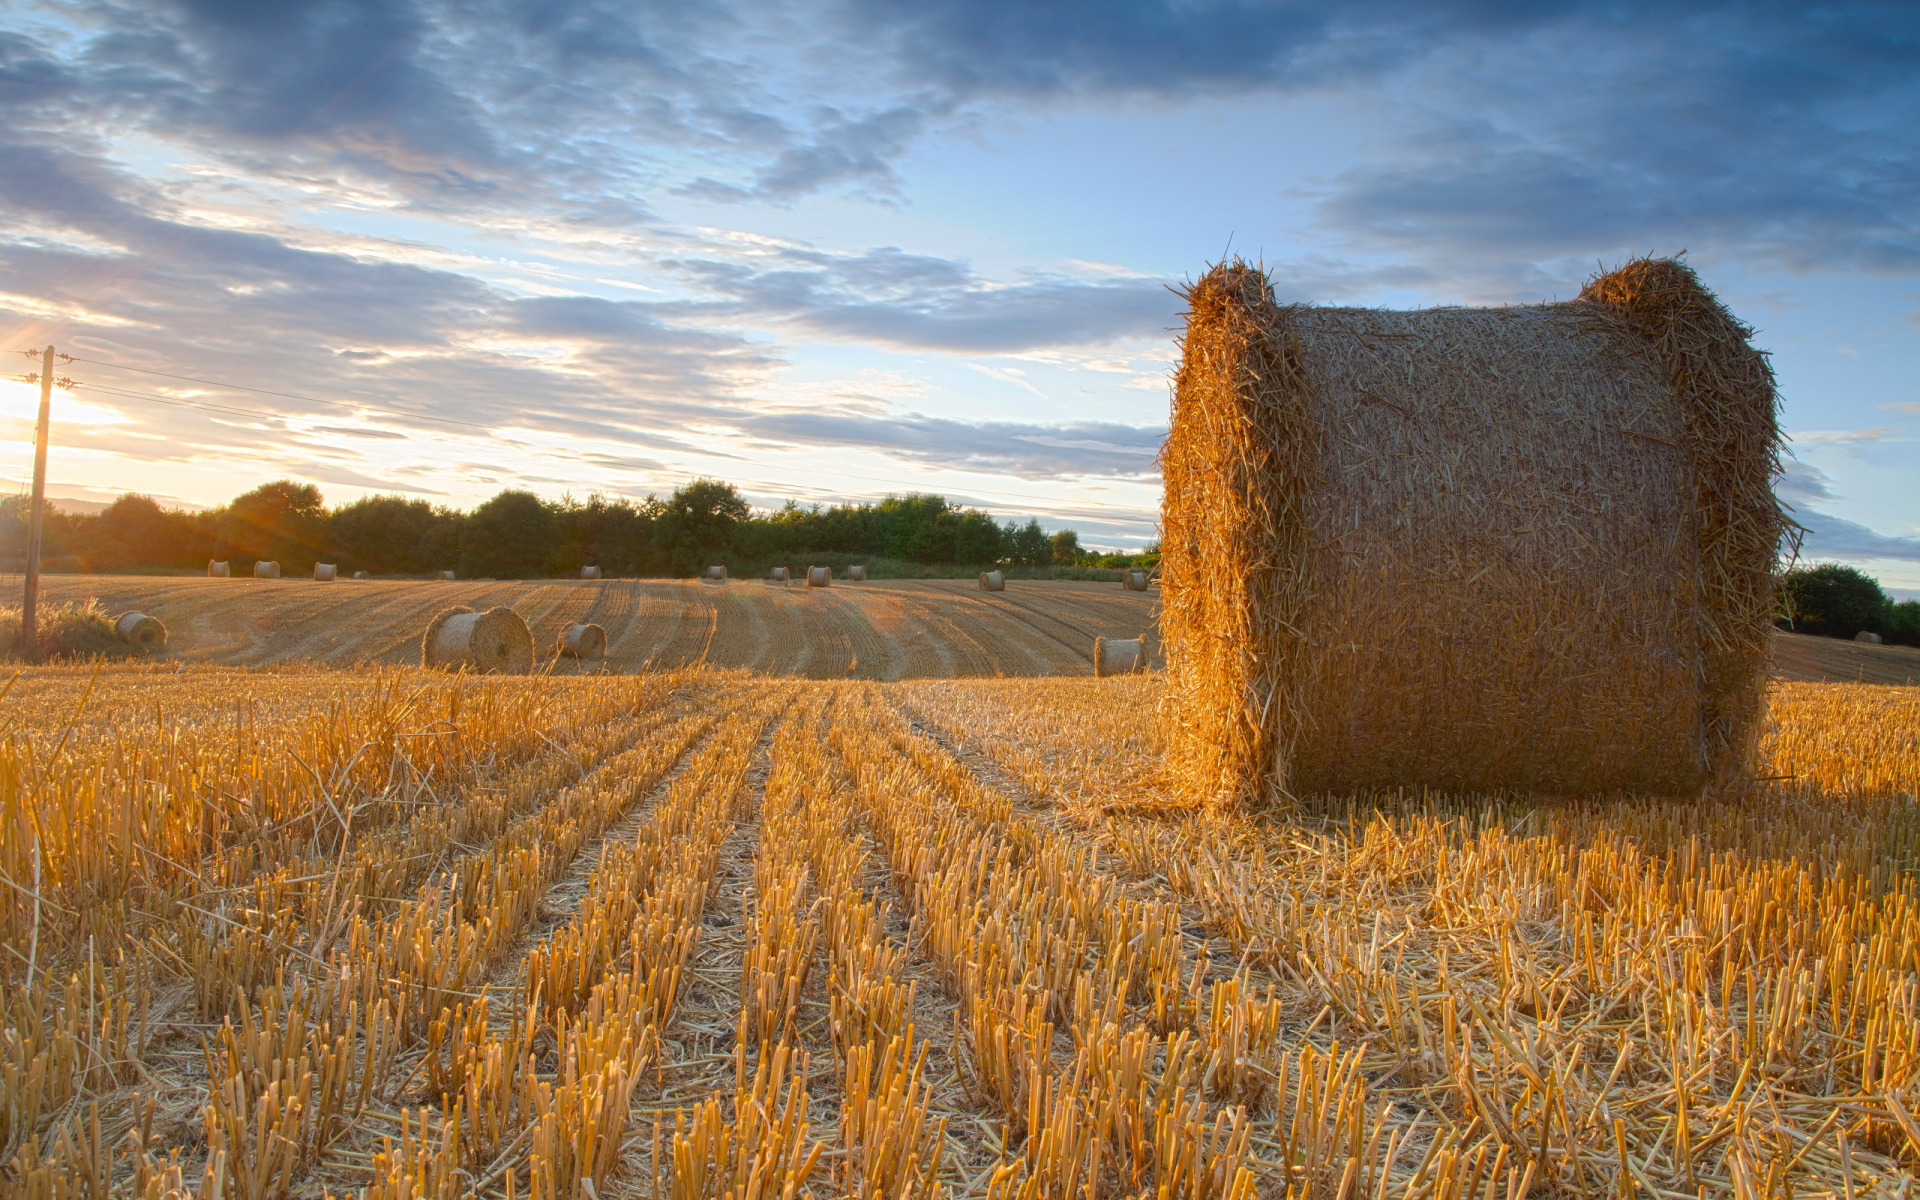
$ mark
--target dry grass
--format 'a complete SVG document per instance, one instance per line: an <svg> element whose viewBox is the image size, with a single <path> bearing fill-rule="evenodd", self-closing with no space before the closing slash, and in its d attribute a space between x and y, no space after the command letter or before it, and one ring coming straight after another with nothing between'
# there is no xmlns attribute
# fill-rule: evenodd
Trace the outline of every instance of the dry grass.
<svg viewBox="0 0 1920 1200"><path fill-rule="evenodd" d="M1768 779L1726 807L1641 798L1391 793L1314 796L1292 817L1195 818L1162 785L1156 677L899 685L776 682L704 670L634 679L163 673L140 666L38 671L16 683L0 713L0 848L8 987L0 993L0 1193L8 1197L567 1197L1244 1197L1391 1198L1903 1196L1920 1158L1920 703L1909 689L1782 684L1760 746Z"/></svg>

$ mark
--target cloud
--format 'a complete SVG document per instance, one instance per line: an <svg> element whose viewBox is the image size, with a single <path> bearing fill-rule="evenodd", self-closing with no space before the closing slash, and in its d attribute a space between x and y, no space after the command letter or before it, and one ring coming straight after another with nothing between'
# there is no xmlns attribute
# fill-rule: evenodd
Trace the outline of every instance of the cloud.
<svg viewBox="0 0 1920 1200"><path fill-rule="evenodd" d="M828 411L770 413L739 420L742 431L769 442L878 451L897 459L960 470L1001 473L1037 479L1068 476L1147 480L1157 476L1155 457L1166 432L1162 427L1097 422L1045 425L1011 422L969 422L912 413L884 416Z"/></svg>
<svg viewBox="0 0 1920 1200"><path fill-rule="evenodd" d="M1795 517L1806 529L1800 556L1806 560L1826 560L1895 559L1920 562L1920 537L1882 534L1865 525L1808 508L1802 508Z"/></svg>
<svg viewBox="0 0 1920 1200"><path fill-rule="evenodd" d="M1136 278L1095 281L1034 275L1016 283L998 284L978 277L961 261L912 254L890 246L857 254L833 254L805 248L783 248L764 262L702 258L678 260L671 264L732 303L716 311L778 320L813 336L903 348L961 353L1007 353L1058 346L1097 344L1130 337L1162 339L1177 322L1180 305L1163 280Z"/></svg>
<svg viewBox="0 0 1920 1200"><path fill-rule="evenodd" d="M1904 427L1873 427L1856 430L1821 430L1796 432L1789 435L1791 442L1800 445L1854 445L1871 444L1889 440L1904 432Z"/></svg>

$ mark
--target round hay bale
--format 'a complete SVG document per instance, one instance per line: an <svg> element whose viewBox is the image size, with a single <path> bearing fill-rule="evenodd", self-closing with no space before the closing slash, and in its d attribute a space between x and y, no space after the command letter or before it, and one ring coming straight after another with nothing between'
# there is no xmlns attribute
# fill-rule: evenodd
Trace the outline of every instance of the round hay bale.
<svg viewBox="0 0 1920 1200"><path fill-rule="evenodd" d="M1095 637L1092 658L1096 677L1144 672L1148 668L1149 659L1145 638L1119 639Z"/></svg>
<svg viewBox="0 0 1920 1200"><path fill-rule="evenodd" d="M335 564L326 564L316 563L313 568L313 580L318 581L334 581L337 573L337 568Z"/></svg>
<svg viewBox="0 0 1920 1200"><path fill-rule="evenodd" d="M708 567L704 579L709 582L725 583L728 577L726 565L722 564L713 564Z"/></svg>
<svg viewBox="0 0 1920 1200"><path fill-rule="evenodd" d="M867 578L867 568L863 565L852 565L847 568L847 579L851 582L864 582Z"/></svg>
<svg viewBox="0 0 1920 1200"><path fill-rule="evenodd" d="M586 565L581 568L580 577L587 580L596 580L602 578L600 567L596 565Z"/></svg>
<svg viewBox="0 0 1920 1200"><path fill-rule="evenodd" d="M984 591L1005 591L1005 579L1003 571L996 570L979 573L979 588Z"/></svg>
<svg viewBox="0 0 1920 1200"><path fill-rule="evenodd" d="M563 633L559 650L562 655L582 660L604 658L607 644L607 636L603 627L597 624L577 623L568 626Z"/></svg>
<svg viewBox="0 0 1920 1200"><path fill-rule="evenodd" d="M207 569L207 576L217 578L227 578L231 576L231 570L229 561L210 560Z"/></svg>
<svg viewBox="0 0 1920 1200"><path fill-rule="evenodd" d="M1855 641L1860 643L1878 645L1883 644L1882 636L1874 632L1862 630L1855 635Z"/></svg>
<svg viewBox="0 0 1920 1200"><path fill-rule="evenodd" d="M807 573L807 586L811 588L824 588L830 586L832 577L831 568L819 566L809 566Z"/></svg>
<svg viewBox="0 0 1920 1200"><path fill-rule="evenodd" d="M1142 592L1149 590L1149 576L1147 572L1142 570L1129 570L1123 580L1123 586L1128 590Z"/></svg>
<svg viewBox="0 0 1920 1200"><path fill-rule="evenodd" d="M1163 447L1163 617L1169 769L1195 800L1218 806L1277 795L1398 787L1584 794L1619 789L1683 796L1748 773L1756 751L1774 604L1771 575L1787 522L1771 491L1780 451L1773 374L1744 327L1678 261L1640 260L1591 281L1574 302L1490 309L1439 308L1408 312L1280 306L1262 272L1238 260L1217 266L1192 287L1169 435Z"/></svg>
<svg viewBox="0 0 1920 1200"><path fill-rule="evenodd" d="M440 613L428 626L422 642L422 664L451 670L464 669L479 674L525 674L532 668L532 640L526 621L510 608L496 607L481 613L461 606Z"/></svg>
<svg viewBox="0 0 1920 1200"><path fill-rule="evenodd" d="M114 624L115 635L122 641L149 651L163 649L167 641L167 629L159 619L136 611L130 611L117 618Z"/></svg>
<svg viewBox="0 0 1920 1200"><path fill-rule="evenodd" d="M261 560L255 562L253 573L256 579L281 579L281 570L280 565L277 561Z"/></svg>
<svg viewBox="0 0 1920 1200"><path fill-rule="evenodd" d="M785 566L777 566L770 569L770 581L784 583L789 582L791 577L789 568Z"/></svg>
<svg viewBox="0 0 1920 1200"><path fill-rule="evenodd" d="M365 580L370 579L370 575L368 571L361 570L353 572L352 578L356 580Z"/></svg>
<svg viewBox="0 0 1920 1200"><path fill-rule="evenodd" d="M438 581L453 581L457 578L454 570L441 570L436 572L434 578Z"/></svg>

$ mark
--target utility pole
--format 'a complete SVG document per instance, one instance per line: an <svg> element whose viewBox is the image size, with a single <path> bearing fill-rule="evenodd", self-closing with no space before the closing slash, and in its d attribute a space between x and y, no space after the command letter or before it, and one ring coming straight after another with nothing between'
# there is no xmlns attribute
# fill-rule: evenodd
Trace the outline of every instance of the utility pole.
<svg viewBox="0 0 1920 1200"><path fill-rule="evenodd" d="M49 439L50 409L55 348L50 344L44 349L40 381L41 389L36 438L33 481L25 564L25 575L21 630L21 650L24 658L31 659L36 649L36 626L43 520L46 459Z"/></svg>

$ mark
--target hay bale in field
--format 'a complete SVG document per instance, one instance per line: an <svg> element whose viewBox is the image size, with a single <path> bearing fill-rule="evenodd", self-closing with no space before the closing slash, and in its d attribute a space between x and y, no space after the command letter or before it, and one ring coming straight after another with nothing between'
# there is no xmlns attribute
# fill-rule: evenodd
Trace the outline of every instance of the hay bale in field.
<svg viewBox="0 0 1920 1200"><path fill-rule="evenodd" d="M371 578L370 574L366 571L362 570L353 572L352 578L356 580L366 580Z"/></svg>
<svg viewBox="0 0 1920 1200"><path fill-rule="evenodd" d="M210 559L207 569L207 576L217 578L227 578L231 576L230 562Z"/></svg>
<svg viewBox="0 0 1920 1200"><path fill-rule="evenodd" d="M526 674L532 665L532 640L526 621L510 608L498 607L480 613L462 606L443 611L429 624L422 640L422 665L454 670L463 669L480 674Z"/></svg>
<svg viewBox="0 0 1920 1200"><path fill-rule="evenodd" d="M847 568L847 579L851 582L864 582L867 578L867 568L863 565L852 565Z"/></svg>
<svg viewBox="0 0 1920 1200"><path fill-rule="evenodd" d="M770 569L770 581L784 583L789 582L791 577L789 568L785 566L777 566Z"/></svg>
<svg viewBox="0 0 1920 1200"><path fill-rule="evenodd" d="M561 655L584 660L596 660L604 657L607 644L607 636L604 628L596 624L576 623L568 626L563 633L559 650Z"/></svg>
<svg viewBox="0 0 1920 1200"><path fill-rule="evenodd" d="M167 641L167 629L159 619L142 613L130 611L117 618L114 623L114 632L120 641L149 650L163 649Z"/></svg>
<svg viewBox="0 0 1920 1200"><path fill-rule="evenodd" d="M1879 634L1869 631L1862 630L1855 635L1855 642L1877 645L1883 644L1883 638Z"/></svg>
<svg viewBox="0 0 1920 1200"><path fill-rule="evenodd" d="M726 565L720 564L713 564L708 567L704 579L709 582L726 583L728 578Z"/></svg>
<svg viewBox="0 0 1920 1200"><path fill-rule="evenodd" d="M984 591L1005 591L1005 577L1003 571L996 570L979 573L979 588Z"/></svg>
<svg viewBox="0 0 1920 1200"><path fill-rule="evenodd" d="M580 577L586 580L596 580L602 578L600 567L596 565L586 565L581 568Z"/></svg>
<svg viewBox="0 0 1920 1200"><path fill-rule="evenodd" d="M337 568L335 564L326 564L316 563L313 568L313 580L318 581L334 581L337 573Z"/></svg>
<svg viewBox="0 0 1920 1200"><path fill-rule="evenodd" d="M258 579L279 579L281 575L280 564L276 561L261 560L254 563L253 576Z"/></svg>
<svg viewBox="0 0 1920 1200"><path fill-rule="evenodd" d="M1271 794L1397 786L1585 793L1621 787L1684 796L1747 773L1756 747L1773 612L1772 571L1787 522L1771 492L1780 448L1773 373L1740 324L1681 262L1644 259L1592 280L1574 302L1493 309L1443 308L1408 312L1280 306L1261 271L1233 260L1193 284L1163 471L1162 635L1168 672L1169 765L1198 800L1220 805Z"/></svg>
<svg viewBox="0 0 1920 1200"><path fill-rule="evenodd" d="M1092 658L1096 677L1144 672L1147 668L1149 660L1145 637L1119 640L1096 636Z"/></svg>
<svg viewBox="0 0 1920 1200"><path fill-rule="evenodd" d="M818 566L809 566L807 573L807 586L811 588L822 588L830 586L832 575L830 568Z"/></svg>
<svg viewBox="0 0 1920 1200"><path fill-rule="evenodd" d="M454 570L441 570L434 573L434 578L438 581L453 581L457 578Z"/></svg>
<svg viewBox="0 0 1920 1200"><path fill-rule="evenodd" d="M1129 570L1123 579L1123 586L1128 590L1143 592L1149 590L1149 576L1147 572L1142 570Z"/></svg>

